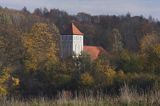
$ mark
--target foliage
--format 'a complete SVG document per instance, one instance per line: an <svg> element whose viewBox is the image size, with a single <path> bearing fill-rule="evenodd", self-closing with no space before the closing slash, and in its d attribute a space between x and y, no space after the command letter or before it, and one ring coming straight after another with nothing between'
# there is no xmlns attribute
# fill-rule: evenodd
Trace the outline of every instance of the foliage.
<svg viewBox="0 0 160 106"><path fill-rule="evenodd" d="M123 44L122 37L118 29L113 29L112 32L113 40L112 38L113 42L112 44L113 44L112 48L113 50L112 51L117 53L122 51L123 49Z"/></svg>
<svg viewBox="0 0 160 106"><path fill-rule="evenodd" d="M141 51L142 52L144 53L150 51L150 48L155 45L159 43L160 41L160 37L155 34L156 33L153 33L145 35L141 41L140 45Z"/></svg>
<svg viewBox="0 0 160 106"><path fill-rule="evenodd" d="M0 64L5 67L6 66L13 65L17 65L19 61L20 62L21 61L24 55L23 49L24 51L21 41L21 37L22 37L20 32L15 28L13 28L15 27L10 25L8 26L2 25L0 28Z"/></svg>
<svg viewBox="0 0 160 106"><path fill-rule="evenodd" d="M160 44L158 44L156 45L151 47L150 49L151 50L146 53L146 57L145 60L146 58L145 64L146 62L146 70L153 72L157 72L155 73L159 74L160 65L159 67L160 61L160 56L159 58L160 54Z"/></svg>
<svg viewBox="0 0 160 106"><path fill-rule="evenodd" d="M50 28L47 24L35 24L32 28L30 33L24 35L23 39L23 43L26 50L25 56L26 54L25 64L27 69L31 70L44 69L45 66L49 65L50 61L51 63L57 60L57 47L56 49L57 33L58 33L55 27Z"/></svg>
<svg viewBox="0 0 160 106"><path fill-rule="evenodd" d="M87 72L81 75L81 81L83 86L88 86L89 87L93 85L94 84L94 80L92 76L88 73Z"/></svg>
<svg viewBox="0 0 160 106"><path fill-rule="evenodd" d="M116 55L115 59L111 60L113 61L113 64L115 64L117 70L124 70L126 72L133 72L142 71L144 67L143 61L141 55L140 55L133 53L128 52L130 51L123 50L123 51Z"/></svg>

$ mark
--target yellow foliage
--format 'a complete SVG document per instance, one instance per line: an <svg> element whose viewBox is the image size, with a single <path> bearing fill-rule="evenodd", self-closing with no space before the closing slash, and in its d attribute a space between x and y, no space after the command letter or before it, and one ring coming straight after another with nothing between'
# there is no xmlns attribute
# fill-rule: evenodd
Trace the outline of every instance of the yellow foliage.
<svg viewBox="0 0 160 106"><path fill-rule="evenodd" d="M112 84L113 82L114 77L115 78L116 73L112 68L108 68L104 73L106 75L106 79L108 84Z"/></svg>
<svg viewBox="0 0 160 106"><path fill-rule="evenodd" d="M14 87L19 86L20 80L17 78L12 77L12 84Z"/></svg>
<svg viewBox="0 0 160 106"><path fill-rule="evenodd" d="M11 70L9 67L5 67L7 68L4 68L1 70L3 74L3 75L0 76L0 84L6 83L5 82L9 77L10 75L9 74Z"/></svg>
<svg viewBox="0 0 160 106"><path fill-rule="evenodd" d="M94 82L94 80L92 76L88 73L87 72L81 75L81 81L84 86L92 86Z"/></svg>
<svg viewBox="0 0 160 106"><path fill-rule="evenodd" d="M7 89L5 87L1 87L0 85L0 95L6 95L7 93Z"/></svg>
<svg viewBox="0 0 160 106"><path fill-rule="evenodd" d="M4 94L2 95L7 94L7 83L9 79L11 70L12 70L11 67L5 67L0 70L1 71L0 80L0 94Z"/></svg>
<svg viewBox="0 0 160 106"><path fill-rule="evenodd" d="M154 45L153 52L158 56L159 56L160 59L160 44L159 44L155 46Z"/></svg>
<svg viewBox="0 0 160 106"><path fill-rule="evenodd" d="M105 82L110 85L110 83L111 85L116 75L116 73L112 67L107 64L106 64L101 60L97 60L95 64L95 67L97 71L101 73L101 75L105 76L104 77L104 81L105 79L104 83Z"/></svg>
<svg viewBox="0 0 160 106"><path fill-rule="evenodd" d="M160 38L160 37L159 37L153 33L151 34L149 34L145 35L143 39L141 40L140 45L141 51L144 52L149 49L151 49L149 48L155 45L159 42Z"/></svg>
<svg viewBox="0 0 160 106"><path fill-rule="evenodd" d="M31 70L42 69L40 68L45 67L46 63L48 63L48 61L54 62L57 61L57 51L58 51L56 47L57 35L56 37L57 32L55 32L51 31L50 27L46 24L38 23L40 24L35 24L32 28L31 32L29 33L24 35L23 40L23 44L26 49L26 56L25 65L27 69Z"/></svg>
<svg viewBox="0 0 160 106"><path fill-rule="evenodd" d="M113 69L110 68L105 71L105 76L106 74L107 78L113 78L114 77L116 73Z"/></svg>

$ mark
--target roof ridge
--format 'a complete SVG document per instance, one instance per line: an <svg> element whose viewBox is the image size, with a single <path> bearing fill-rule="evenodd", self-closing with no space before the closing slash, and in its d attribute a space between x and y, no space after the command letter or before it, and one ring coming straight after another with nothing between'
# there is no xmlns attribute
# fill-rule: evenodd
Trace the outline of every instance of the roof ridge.
<svg viewBox="0 0 160 106"><path fill-rule="evenodd" d="M84 35L75 25L72 21L71 26L71 30L73 35Z"/></svg>

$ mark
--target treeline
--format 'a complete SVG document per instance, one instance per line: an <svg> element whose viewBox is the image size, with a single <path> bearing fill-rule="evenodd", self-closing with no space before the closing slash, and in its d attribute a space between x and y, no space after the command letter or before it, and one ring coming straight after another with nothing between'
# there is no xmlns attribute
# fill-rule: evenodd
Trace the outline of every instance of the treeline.
<svg viewBox="0 0 160 106"><path fill-rule="evenodd" d="M141 16L131 17L129 13L125 16L92 16L86 13L82 13L72 16L63 11L60 11L56 9L46 10L48 9L36 9L32 14L25 7L20 11L13 10L5 8L0 8L0 93L7 95L20 95L24 96L43 95L52 96L62 90L68 90L74 92L76 91L91 90L95 91L100 90L113 94L118 94L121 87L126 83L139 91L148 91L156 87L160 87L160 77L159 79L160 71L160 40L159 33L160 23L151 18L147 19ZM89 54L84 53L78 58L59 59L59 49L58 45L60 33L63 33L67 25L73 21L85 34L85 44L101 46L106 50L110 52L109 56L104 53L101 54L98 59L91 61Z"/></svg>
<svg viewBox="0 0 160 106"><path fill-rule="evenodd" d="M105 49L111 51L112 52L114 39L113 36L115 30L119 33L123 47L124 48L130 51L138 52L140 49L140 42L143 37L147 34L150 34L154 32L154 33L158 35L160 30L160 22L157 20L151 17L151 16L147 19L142 16L135 16L131 17L130 12L125 15L118 16L112 15L114 16L105 15L93 16L89 14L85 13L79 13L76 15L69 15L67 12L58 10L59 9L52 9L48 10L47 8L42 9L40 8L35 9L33 13L29 12L25 6L21 11L18 11L5 8L3 10L1 7L1 16L4 18L1 18L1 23L5 23L12 24L15 26L17 26L20 30L24 31L28 31L34 23L38 22L53 23L56 25L59 30L60 33L63 33L67 26L72 22L74 22L80 29L85 35L85 44L88 45L96 45L101 46Z"/></svg>
<svg viewBox="0 0 160 106"><path fill-rule="evenodd" d="M69 15L67 12L54 9L49 10L45 8L41 9L37 8L33 13L34 14L47 19L51 22L55 23L55 24L59 29L62 34L65 29L65 28L69 23L74 22L83 33L84 31L85 37L85 44L90 45L97 45L101 46L105 49L111 51L112 51L113 47L113 41L114 43L113 35L115 28L121 37L121 41L123 45L123 49L124 48L130 51L137 52L140 50L140 42L143 37L147 34L153 33L159 34L160 30L160 22L150 16L147 20L144 16L134 16L132 17L129 12L125 15L118 16L112 15L114 16L106 15L92 16L92 15L85 13L79 13L76 15Z"/></svg>

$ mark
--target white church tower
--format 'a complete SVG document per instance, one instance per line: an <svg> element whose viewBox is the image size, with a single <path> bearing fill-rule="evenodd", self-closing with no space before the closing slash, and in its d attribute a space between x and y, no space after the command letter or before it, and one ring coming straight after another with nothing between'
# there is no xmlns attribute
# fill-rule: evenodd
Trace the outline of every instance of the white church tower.
<svg viewBox="0 0 160 106"><path fill-rule="evenodd" d="M83 50L83 33L72 23L69 27L69 29L68 27L65 33L60 36L60 54L62 58L64 58L75 55L78 56L80 55Z"/></svg>

